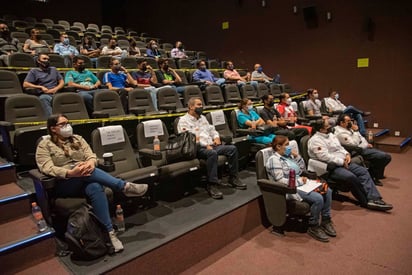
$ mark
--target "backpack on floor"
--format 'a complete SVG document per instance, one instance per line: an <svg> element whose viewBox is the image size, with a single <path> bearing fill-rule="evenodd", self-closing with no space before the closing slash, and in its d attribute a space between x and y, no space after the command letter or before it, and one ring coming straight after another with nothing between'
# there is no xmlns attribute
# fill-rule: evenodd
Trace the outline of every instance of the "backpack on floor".
<svg viewBox="0 0 412 275"><path fill-rule="evenodd" d="M100 257L104 255L115 253L111 243L109 235L106 228L92 211L92 206L85 204L71 214L68 220L67 230L65 236L69 248L72 252L72 258L78 260L92 260Z"/></svg>

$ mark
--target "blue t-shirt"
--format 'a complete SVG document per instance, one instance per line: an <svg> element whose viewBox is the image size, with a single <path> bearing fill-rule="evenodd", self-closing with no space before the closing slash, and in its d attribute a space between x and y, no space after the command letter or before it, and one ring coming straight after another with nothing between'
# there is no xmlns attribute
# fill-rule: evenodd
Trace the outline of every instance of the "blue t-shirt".
<svg viewBox="0 0 412 275"><path fill-rule="evenodd" d="M249 127L245 124L248 120L252 121L256 121L259 120L260 117L259 116L256 112L252 110L253 111L249 111L249 115L242 112L243 111L238 111L237 113L237 117L238 123L240 128L247 128Z"/></svg>
<svg viewBox="0 0 412 275"><path fill-rule="evenodd" d="M38 68L32 68L29 72L24 81L37 85L43 86L49 89L53 89L54 88L58 85L60 80L63 79L59 72L57 71L55 67L49 67L47 70L43 71L42 69Z"/></svg>
<svg viewBox="0 0 412 275"><path fill-rule="evenodd" d="M107 72L104 76L103 80L104 84L108 83L110 82L113 87L118 88L125 88L126 84L127 76L123 71L121 71L117 73L109 72Z"/></svg>

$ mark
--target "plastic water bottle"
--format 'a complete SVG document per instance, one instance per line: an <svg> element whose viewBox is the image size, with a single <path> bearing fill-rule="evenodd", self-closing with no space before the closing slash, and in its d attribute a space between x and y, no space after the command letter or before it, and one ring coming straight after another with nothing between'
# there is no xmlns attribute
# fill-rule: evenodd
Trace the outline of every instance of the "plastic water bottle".
<svg viewBox="0 0 412 275"><path fill-rule="evenodd" d="M153 142L153 147L154 151L160 151L160 141L158 137L159 136L155 136Z"/></svg>
<svg viewBox="0 0 412 275"><path fill-rule="evenodd" d="M370 129L368 132L368 141L369 143L373 143L374 135L372 131Z"/></svg>
<svg viewBox="0 0 412 275"><path fill-rule="evenodd" d="M125 230L125 224L124 220L123 209L122 209L120 204L116 206L116 213L115 211L116 216L116 220L117 230L120 232L124 232Z"/></svg>
<svg viewBox="0 0 412 275"><path fill-rule="evenodd" d="M48 227L46 222L43 217L40 207L38 206L36 202L33 202L32 205L32 214L38 228L39 232L41 232L45 231Z"/></svg>
<svg viewBox="0 0 412 275"><path fill-rule="evenodd" d="M290 169L289 174L289 185L288 183L289 188L296 188L296 176L295 171L294 169Z"/></svg>

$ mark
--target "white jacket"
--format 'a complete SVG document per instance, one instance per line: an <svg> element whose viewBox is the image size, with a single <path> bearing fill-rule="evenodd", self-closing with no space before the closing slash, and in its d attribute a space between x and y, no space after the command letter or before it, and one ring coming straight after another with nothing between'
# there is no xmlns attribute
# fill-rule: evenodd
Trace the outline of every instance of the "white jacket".
<svg viewBox="0 0 412 275"><path fill-rule="evenodd" d="M331 133L327 134L317 132L308 140L308 151L309 157L315 159L328 163L334 163L339 166L343 166L346 155L349 154L341 145L338 139L335 135Z"/></svg>
<svg viewBox="0 0 412 275"><path fill-rule="evenodd" d="M345 145L358 147L363 148L367 148L369 143L367 141L359 132L360 131L353 131L351 128L350 130L340 126L336 126L334 134L335 134L342 145Z"/></svg>

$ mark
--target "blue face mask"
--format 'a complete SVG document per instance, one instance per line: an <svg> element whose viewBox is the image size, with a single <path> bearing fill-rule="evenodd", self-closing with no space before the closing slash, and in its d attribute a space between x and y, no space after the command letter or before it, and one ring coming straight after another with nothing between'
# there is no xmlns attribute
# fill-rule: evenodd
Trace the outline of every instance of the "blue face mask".
<svg viewBox="0 0 412 275"><path fill-rule="evenodd" d="M286 146L284 154L287 158L288 157L291 155L292 150L291 146Z"/></svg>
<svg viewBox="0 0 412 275"><path fill-rule="evenodd" d="M247 108L248 106L248 111L252 111L253 109L253 105L248 105Z"/></svg>
<svg viewBox="0 0 412 275"><path fill-rule="evenodd" d="M63 41L64 46L65 45L69 45L69 38L65 38Z"/></svg>
<svg viewBox="0 0 412 275"><path fill-rule="evenodd" d="M256 70L260 73L264 72L263 71L263 68L261 67L260 67Z"/></svg>

